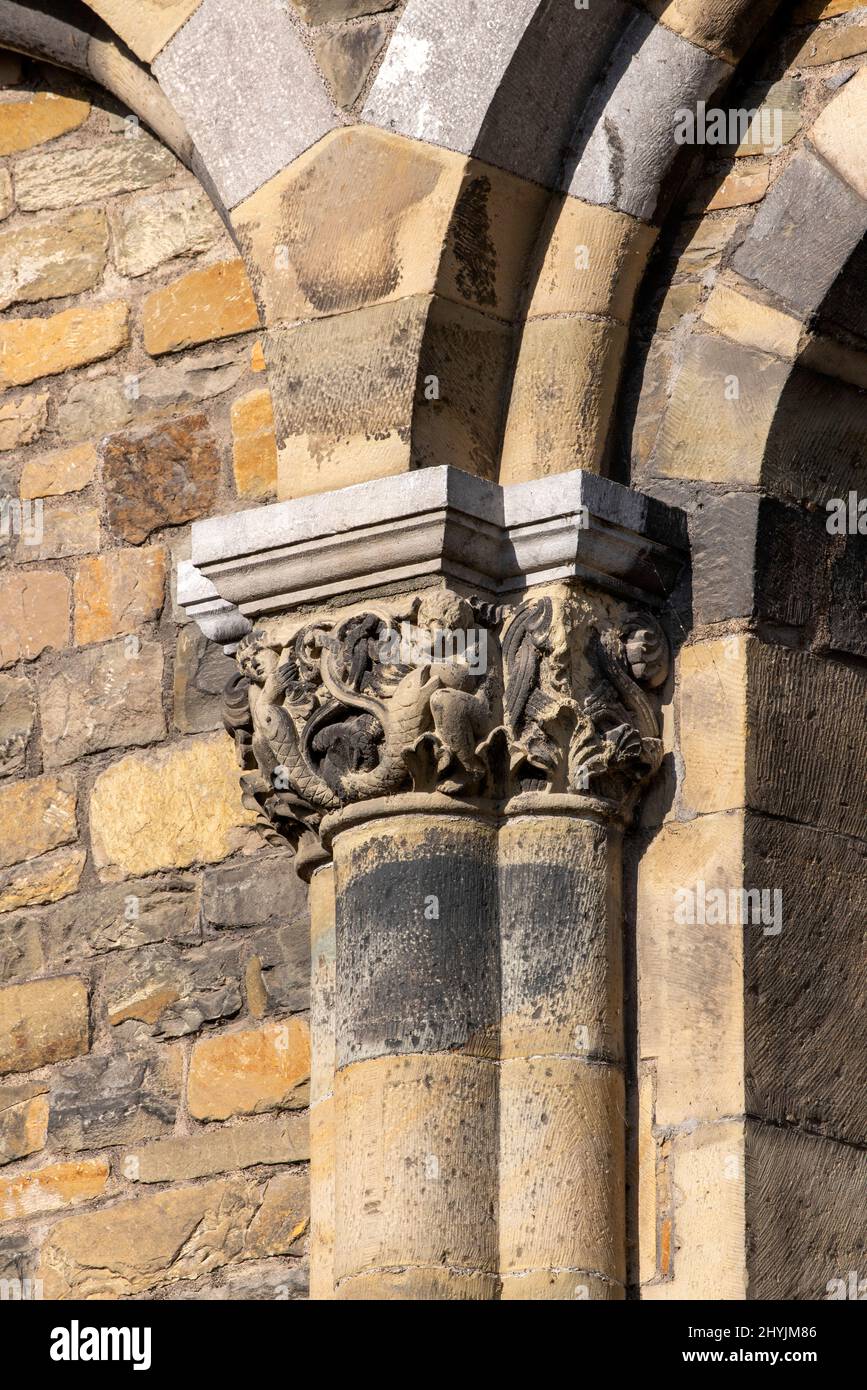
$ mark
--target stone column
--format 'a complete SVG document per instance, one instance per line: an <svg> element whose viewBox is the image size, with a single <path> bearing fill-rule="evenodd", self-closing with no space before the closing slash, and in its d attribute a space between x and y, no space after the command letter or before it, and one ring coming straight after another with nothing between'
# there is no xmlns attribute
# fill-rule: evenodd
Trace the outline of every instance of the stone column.
<svg viewBox="0 0 867 1390"><path fill-rule="evenodd" d="M312 1295L340 1299L603 1299L623 1297L626 1272L621 833L663 754L655 692L667 674L669 648L655 615L679 565L679 522L664 508L588 474L501 489L445 468L198 525L180 597L225 639L234 627L239 674L227 693L227 724L238 746L245 798L268 838L296 851L299 871L310 880L313 924Z"/></svg>

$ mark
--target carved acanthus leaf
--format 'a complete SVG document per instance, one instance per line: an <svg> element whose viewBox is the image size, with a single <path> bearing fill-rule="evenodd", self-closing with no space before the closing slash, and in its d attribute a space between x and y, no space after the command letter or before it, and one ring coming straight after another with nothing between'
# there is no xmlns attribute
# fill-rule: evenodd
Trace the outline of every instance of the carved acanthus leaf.
<svg viewBox="0 0 867 1390"><path fill-rule="evenodd" d="M324 618L304 626L286 646L256 628L237 647L238 674L225 690L225 724L236 740L246 805L255 807L260 827L270 839L308 848L323 817L347 804L414 790L501 801L519 792L555 792L600 798L618 812L628 809L641 783L658 768L661 757L658 713L649 692L666 678L668 654L667 642L654 618L636 615L620 627L590 624L566 598L546 596L506 609L467 599L447 589L430 589L399 610L372 606L339 621ZM577 668L593 675L576 679Z"/></svg>

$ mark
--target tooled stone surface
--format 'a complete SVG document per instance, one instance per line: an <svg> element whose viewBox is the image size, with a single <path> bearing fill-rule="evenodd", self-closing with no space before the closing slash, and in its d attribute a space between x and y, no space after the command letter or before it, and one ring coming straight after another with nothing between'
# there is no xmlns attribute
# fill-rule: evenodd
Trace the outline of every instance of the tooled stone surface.
<svg viewBox="0 0 867 1390"><path fill-rule="evenodd" d="M224 723L235 739L246 806L256 812L259 827L271 844L289 844L299 851L299 868L318 851L316 837L323 817L350 804L411 791L501 802L525 792L570 794L614 816L628 817L642 783L658 769L662 756L659 715L650 692L666 679L669 657L667 641L654 617L581 602L562 590L506 608L465 598L446 588L432 588L408 599L368 604L346 617L329 614L307 621L289 636L277 627L254 629L236 649L238 668L224 695Z"/></svg>

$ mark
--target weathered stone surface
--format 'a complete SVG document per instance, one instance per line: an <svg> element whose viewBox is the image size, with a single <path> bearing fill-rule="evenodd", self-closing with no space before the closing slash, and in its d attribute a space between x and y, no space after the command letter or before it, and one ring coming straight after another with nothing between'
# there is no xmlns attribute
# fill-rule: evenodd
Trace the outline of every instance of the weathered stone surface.
<svg viewBox="0 0 867 1390"><path fill-rule="evenodd" d="M463 467L479 476L493 477L499 437L497 423L511 350L509 329L486 315L432 296L419 295L318 322L271 330L269 360L278 449L278 495L295 497L460 459Z"/></svg>
<svg viewBox="0 0 867 1390"><path fill-rule="evenodd" d="M3 614L3 622L0 626L0 667L22 660L31 660L48 648L62 649L69 644L69 580L62 573L47 571L27 571L0 577L0 610Z"/></svg>
<svg viewBox="0 0 867 1390"><path fill-rule="evenodd" d="M746 171L736 168L726 176L706 203L697 208L691 203L691 209L697 210L716 211L749 205L761 201L768 189L770 178L769 168L750 169Z"/></svg>
<svg viewBox="0 0 867 1390"><path fill-rule="evenodd" d="M526 323L515 373L501 463L500 481L509 484L578 467L598 472L607 440L607 429L616 396L627 337L625 326L576 316L567 318L539 318Z"/></svg>
<svg viewBox="0 0 867 1390"><path fill-rule="evenodd" d="M86 900L77 896L50 910L39 913L45 954L51 969L61 970L104 953L166 941L184 945L197 945L201 939L201 929L198 923L198 884L194 877L176 874L170 876L128 881L89 891Z"/></svg>
<svg viewBox="0 0 867 1390"><path fill-rule="evenodd" d="M758 816L747 816L745 843L745 878L748 885L782 893L782 932L776 937L748 931L745 952L745 1057L747 1113L780 1126L796 1125L857 1146L867 1140L867 1103L857 1048L852 1046L852 1025L863 1014L863 919L861 899L867 860L867 845L802 826Z"/></svg>
<svg viewBox="0 0 867 1390"><path fill-rule="evenodd" d="M108 437L102 442L103 476L109 525L118 538L136 544L146 539L156 529L189 521L212 509L220 478L220 457L205 414L184 417L153 428Z"/></svg>
<svg viewBox="0 0 867 1390"><path fill-rule="evenodd" d="M193 1048L188 1081L188 1103L191 1114L197 1119L211 1120L278 1109L298 1109L306 1106L310 1068L309 1029L304 1017L292 1017L280 1023L271 1023L255 1030L218 1035L198 1041Z"/></svg>
<svg viewBox="0 0 867 1390"><path fill-rule="evenodd" d="M4 220L11 212L14 206L14 202L11 177L8 170L3 169L0 173L0 221Z"/></svg>
<svg viewBox="0 0 867 1390"><path fill-rule="evenodd" d="M742 813L699 816L688 823L668 822L645 852L639 871L637 925L641 973L639 987L640 1056L656 1060L656 1124L663 1129L706 1120L715 1124L727 1117L744 1113L743 955L744 927L737 923L681 923L676 920L677 890L695 891L700 883L710 890L740 888L744 881L744 832Z"/></svg>
<svg viewBox="0 0 867 1390"><path fill-rule="evenodd" d="M75 638L77 645L102 641L135 630L139 625L157 619L162 609L165 595L166 553L162 547L153 546L140 551L120 550L85 559L79 568L74 585L75 619Z"/></svg>
<svg viewBox="0 0 867 1390"><path fill-rule="evenodd" d="M0 776L23 771L27 746L33 726L34 716L33 687L28 679L9 675L0 675Z"/></svg>
<svg viewBox="0 0 867 1390"><path fill-rule="evenodd" d="M238 494L243 497L259 498L271 496L276 490L278 465L273 412L270 391L264 389L251 392L235 400L230 411L233 439L233 470Z"/></svg>
<svg viewBox="0 0 867 1390"><path fill-rule="evenodd" d="M568 161L563 184L569 193L589 203L606 204L648 221L653 218L659 197L660 186L679 150L672 138L678 109L693 108L699 100L709 101L731 71L728 66L644 15L638 15L623 38L605 81L589 102L577 142L580 157Z"/></svg>
<svg viewBox="0 0 867 1390"><path fill-rule="evenodd" d="M62 135L81 126L91 112L89 101L59 95L53 92L42 91L33 93L24 93L0 104L0 155L6 156L26 150Z"/></svg>
<svg viewBox="0 0 867 1390"><path fill-rule="evenodd" d="M44 510L41 520L41 537L38 541L34 523L25 527L14 552L16 562L22 564L82 555L97 551L100 545L101 521L99 509L92 507L77 507L54 506Z"/></svg>
<svg viewBox="0 0 867 1390"><path fill-rule="evenodd" d="M236 259L190 271L167 286L153 291L146 297L143 307L143 330L146 350L153 356L246 332L259 326L259 318L242 260Z"/></svg>
<svg viewBox="0 0 867 1390"><path fill-rule="evenodd" d="M362 92L374 61L385 41L387 31L383 21L373 20L368 23L343 30L318 36L314 42L314 49L319 66L330 86L338 107L349 108Z"/></svg>
<svg viewBox="0 0 867 1390"><path fill-rule="evenodd" d="M24 1084L17 1086L0 1087L0 1166L44 1149L47 1135L48 1103L44 1093L46 1087L41 1083Z"/></svg>
<svg viewBox="0 0 867 1390"><path fill-rule="evenodd" d="M254 944L258 954L249 960L245 982L251 1011L259 1019L270 1013L281 1015L306 1009L310 1007L310 955L309 928L302 918L294 924L258 933Z"/></svg>
<svg viewBox="0 0 867 1390"><path fill-rule="evenodd" d="M796 356L803 328L800 320L747 297L732 285L718 281L704 307L702 316L705 323L737 342L790 359Z"/></svg>
<svg viewBox="0 0 867 1390"><path fill-rule="evenodd" d="M0 912L6 912L36 904L55 902L76 891L86 860L86 851L77 849L61 849L32 860L24 864L0 873Z"/></svg>
<svg viewBox="0 0 867 1390"><path fill-rule="evenodd" d="M174 724L183 733L201 733L222 727L222 695L227 683L237 670L234 660L225 654L217 643L210 642L195 624L189 624L178 632L174 672Z"/></svg>
<svg viewBox="0 0 867 1390"><path fill-rule="evenodd" d="M856 1281L863 1278L863 1194L867 1171L867 1154L864 1149L809 1134L799 1128L748 1121L746 1144L746 1222L751 1236L750 1293L754 1299L824 1301L834 1292L849 1297L849 1271L856 1271Z"/></svg>
<svg viewBox="0 0 867 1390"><path fill-rule="evenodd" d="M748 644L743 632L730 637L690 643L680 652L681 674L679 698L680 749L685 767L681 789L683 801L690 814L737 810L745 804L745 746L747 734L747 678ZM708 739L708 729L714 729L713 739Z"/></svg>
<svg viewBox="0 0 867 1390"><path fill-rule="evenodd" d="M749 45L774 7L773 0L647 0L646 8L666 26L693 42L735 63Z"/></svg>
<svg viewBox="0 0 867 1390"><path fill-rule="evenodd" d="M39 936L38 924L27 915L8 918L3 922L0 938L0 983L6 983L38 974L43 968L43 958Z"/></svg>
<svg viewBox="0 0 867 1390"><path fill-rule="evenodd" d="M120 300L102 305L74 307L47 318L7 319L0 327L0 386L26 384L38 378L61 373L73 367L85 365L113 355L126 345L129 335L127 305Z"/></svg>
<svg viewBox="0 0 867 1390"><path fill-rule="evenodd" d="M0 868L28 860L75 839L77 834L75 780L68 773L57 776L46 775L29 780L7 784L0 788L0 824L3 834L0 850Z"/></svg>
<svg viewBox="0 0 867 1390"><path fill-rule="evenodd" d="M212 1128L206 1133L185 1137L159 1140L138 1151L132 1151L124 1158L124 1173L130 1180L148 1183L195 1179L263 1164L283 1164L296 1162L309 1158L308 1125L306 1116L294 1114L251 1121L230 1127Z"/></svg>
<svg viewBox="0 0 867 1390"><path fill-rule="evenodd" d="M19 489L20 495L23 499L64 495L82 490L93 481L97 462L96 449L90 444L82 444L71 448L55 450L27 460L22 470Z"/></svg>
<svg viewBox="0 0 867 1390"><path fill-rule="evenodd" d="M466 153L548 187L556 181L575 124L608 58L614 38L630 14L617 0L579 10L572 4L549 6L542 12L535 0L516 0L506 8L497 0L427 0L407 5L364 107L364 119L403 135Z"/></svg>
<svg viewBox="0 0 867 1390"><path fill-rule="evenodd" d="M816 310L867 228L867 213L863 200L829 166L805 149L794 156L763 202L744 241L731 260L732 267L740 275L771 292L803 316ZM821 234L812 212L817 205L827 209ZM791 246L796 243L802 248L798 258L791 256Z"/></svg>
<svg viewBox="0 0 867 1390"><path fill-rule="evenodd" d="M161 707L162 649L157 643L136 643L131 646L123 641L71 654L61 666L40 678L40 704L44 763L47 769L72 762L87 754L105 749L153 742L165 736L165 721Z"/></svg>
<svg viewBox="0 0 867 1390"><path fill-rule="evenodd" d="M122 274L134 277L144 275L174 257L199 254L209 249L226 234L223 222L210 200L201 188L194 186L153 195L144 195L110 211L113 261Z"/></svg>
<svg viewBox="0 0 867 1390"><path fill-rule="evenodd" d="M106 965L103 977L103 996L108 1024L117 1026L131 1020L148 1025L154 1034L161 1037L181 1037L198 1031L204 1022L214 1022L234 1016L241 1009L240 964L237 948L209 946L201 950L179 951L173 944L147 946L139 951L112 955Z"/></svg>
<svg viewBox="0 0 867 1390"><path fill-rule="evenodd" d="M72 977L57 977L32 983L13 985L0 991L0 1074L32 1070L50 1063L78 1056L89 1049L88 991L84 980Z"/></svg>
<svg viewBox="0 0 867 1390"><path fill-rule="evenodd" d="M107 244L107 228L104 213L95 210L85 209L51 221L29 221L21 227L0 233L0 310L20 302L32 302L81 293L97 284L101 278L105 263Z"/></svg>
<svg viewBox="0 0 867 1390"><path fill-rule="evenodd" d="M239 827L251 822L253 814L242 810L232 746L224 735L198 738L163 750L130 755L100 774L93 787L90 806L91 832L95 862L106 878L218 861L226 857L237 846Z"/></svg>
<svg viewBox="0 0 867 1390"><path fill-rule="evenodd" d="M168 178L176 168L176 160L170 151L142 130L136 139L116 140L101 146L78 149L67 149L25 157L17 161L13 173L16 201L21 209L27 211L60 208L87 202L99 203L118 194L147 187Z"/></svg>
<svg viewBox="0 0 867 1390"><path fill-rule="evenodd" d="M47 424L49 397L47 393L29 393L16 400L3 402L0 406L0 451L10 450L29 443L39 436Z"/></svg>
<svg viewBox="0 0 867 1390"><path fill-rule="evenodd" d="M656 445L655 472L665 477L685 477L709 482L758 484L768 439L791 368L790 363L711 335L694 334L688 342ZM697 422L713 420L713 429L697 428Z"/></svg>
<svg viewBox="0 0 867 1390"><path fill-rule="evenodd" d="M52 1079L50 1104L49 1137L54 1146L71 1151L134 1143L161 1135L173 1127L179 1102L182 1068L180 1050L175 1045L156 1054L140 1052L115 1053L83 1058L64 1068Z"/></svg>
<svg viewBox="0 0 867 1390"><path fill-rule="evenodd" d="M46 1298L112 1298L143 1293L156 1285L198 1278L235 1259L256 1259L290 1252L307 1227L303 1175L288 1174L259 1183L245 1179L223 1180L138 1197L104 1210L62 1219L54 1225L43 1249L39 1271Z"/></svg>
<svg viewBox="0 0 867 1390"><path fill-rule="evenodd" d="M833 650L867 659L867 633L863 619L863 597L864 576L867 569L867 540L861 536L848 536L842 550L835 546L831 567L830 602L828 620L830 642Z"/></svg>
<svg viewBox="0 0 867 1390"><path fill-rule="evenodd" d="M550 237L542 235L539 242L544 248L543 262L529 273L533 289L527 317L536 317L567 312L606 315L626 324L630 321L634 298L655 240L655 231L633 218L604 207L590 206L572 198L559 198L549 211L552 227Z"/></svg>
<svg viewBox="0 0 867 1390"><path fill-rule="evenodd" d="M138 0L132 7L124 0L93 0L91 7L120 36L125 44L144 62L149 63L198 7L202 0Z"/></svg>
<svg viewBox="0 0 867 1390"><path fill-rule="evenodd" d="M832 165L863 197L867 197L867 157L854 133L863 128L867 113L867 82L863 68L845 86L843 90L823 112L810 130L810 141Z"/></svg>
<svg viewBox="0 0 867 1390"><path fill-rule="evenodd" d="M867 783L853 772L863 764L865 755L864 676L860 670L789 649L768 646L757 640L750 642L748 656L750 748L746 761L747 803L754 809L854 837L863 836L867 815Z"/></svg>
<svg viewBox="0 0 867 1390"><path fill-rule="evenodd" d="M233 354L214 352L156 365L141 373L129 373L125 377L109 376L92 382L82 381L75 384L57 411L56 424L57 432L67 438L97 437L128 425L136 420L176 414L178 408L190 403L210 399L232 388L243 374L244 364Z"/></svg>
<svg viewBox="0 0 867 1390"><path fill-rule="evenodd" d="M321 137L336 121L322 81L286 11L270 6L240 9L230 0L211 0L202 6L157 58L153 68L164 92L185 123L226 207L234 206Z"/></svg>
<svg viewBox="0 0 867 1390"><path fill-rule="evenodd" d="M295 7L306 21L312 25L318 25L361 17L375 13L393 10L399 0L291 0Z"/></svg>
<svg viewBox="0 0 867 1390"><path fill-rule="evenodd" d="M102 1194L109 1178L109 1163L103 1159L90 1159L56 1164L44 1168L27 1172L8 1179L0 1179L0 1221L29 1217L40 1213L53 1211L90 1200Z"/></svg>
<svg viewBox="0 0 867 1390"><path fill-rule="evenodd" d="M800 66L809 67L825 65L859 55L867 51L867 24L854 22L858 17L853 14L853 20L839 25L818 28L811 33L800 50L794 55L793 62Z"/></svg>
<svg viewBox="0 0 867 1390"><path fill-rule="evenodd" d="M267 1300L286 1301L307 1300L309 1292L309 1275L307 1259L296 1258L245 1263L239 1266L226 1266L221 1283L194 1290L180 1289L177 1294L169 1294L169 1298L202 1301L260 1301Z"/></svg>
<svg viewBox="0 0 867 1390"><path fill-rule="evenodd" d="M308 921L307 888L295 871L294 862L289 856L281 854L256 858L254 862L206 870L203 876L202 899L202 920L214 927L250 927L298 923L306 928Z"/></svg>
<svg viewBox="0 0 867 1390"><path fill-rule="evenodd" d="M232 221L251 268L251 278L266 323L305 321L316 316L329 318L352 310L434 292L440 297L511 320L518 310L527 266L547 205L546 190L464 155L409 141L366 125L337 129L233 211ZM351 220L344 215L347 186L357 189Z"/></svg>

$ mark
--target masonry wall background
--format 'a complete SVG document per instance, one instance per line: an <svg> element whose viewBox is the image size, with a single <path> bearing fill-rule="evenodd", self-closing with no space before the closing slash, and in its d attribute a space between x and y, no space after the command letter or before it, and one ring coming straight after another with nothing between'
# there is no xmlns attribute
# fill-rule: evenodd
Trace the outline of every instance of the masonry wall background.
<svg viewBox="0 0 867 1390"><path fill-rule="evenodd" d="M63 73L9 56L2 59L0 278L5 381L0 416L0 494L23 499L23 532L2 544L0 659L0 1277L40 1278L46 1297L168 1293L182 1281L184 1296L297 1297L305 1292L309 949L305 892L288 858L272 855L245 823L231 741L221 728L220 695L234 666L173 603L173 573L187 551L190 519L273 497L277 458L255 306L238 253L208 197L175 157L109 98Z"/></svg>
<svg viewBox="0 0 867 1390"><path fill-rule="evenodd" d="M273 499L279 473L268 379L284 408L281 496L353 482L358 451L330 418L331 441L312 462L293 421L334 384L334 360L357 362L341 404L363 424L383 321L405 322L358 265L326 255L343 299L296 330L275 329L274 372L265 372L263 329L237 249L195 178L112 99L67 74L10 56L3 59L0 107L1 496L45 500L42 544L1 548L0 709L0 1277L42 1277L47 1296L292 1297L305 1295L308 932L304 894L288 861L262 847L241 810L230 740L220 730L219 689L232 668L174 606L171 581L192 519ZM666 709L669 759L633 837L635 1075L631 1282L651 1298L700 1292L721 1249L720 1287L731 1295L822 1297L825 1281L860 1257L865 1119L857 1072L858 967L863 957L865 618L864 537L827 535L825 502L865 486L867 337L863 306L867 180L864 149L867 24L854 2L783 6L720 105L774 104L787 112L781 152L701 152L662 230L632 317L625 264L637 285L657 234L647 218L572 201L564 235L602 247L591 292L537 305L509 414L516 446L503 471L591 466L682 506L691 514L694 572L670 623L679 658ZM299 6L309 49L347 121L359 108L403 7L311 0ZM670 933L671 882L786 882L791 930L784 956L773 939L681 940ZM429 430L413 372L400 468L464 447L490 473L496 445L467 431L464 401ZM515 304L538 185L504 174L495 248ZM696 20L699 4L648 4L659 22L723 61L748 45ZM320 271L328 235L345 248L361 227L326 205L303 264ZM267 200L242 211L252 249L278 216ZM436 199L382 215L395 232L423 225ZM420 142L441 177L467 179L464 158ZM355 161L355 129L336 135L325 170ZM295 351L316 367L287 407ZM291 315L264 278L254 288L277 320ZM502 405L500 367L483 379L485 409ZM581 398L581 411L551 411L546 372L565 403ZM486 308L488 321L513 318L513 301ZM363 143L398 146L388 130ZM508 201L521 188L523 225Z"/></svg>

